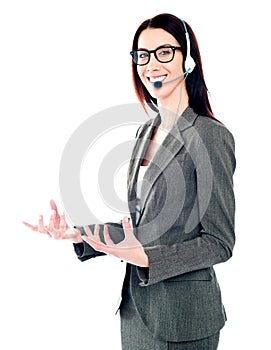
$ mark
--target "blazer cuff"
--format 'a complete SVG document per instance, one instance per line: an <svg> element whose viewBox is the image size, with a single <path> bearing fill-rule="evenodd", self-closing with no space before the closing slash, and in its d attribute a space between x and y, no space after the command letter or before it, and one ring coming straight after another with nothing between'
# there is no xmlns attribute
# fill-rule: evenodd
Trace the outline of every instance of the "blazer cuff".
<svg viewBox="0 0 271 350"><path fill-rule="evenodd" d="M171 259L163 259L162 246L156 246L152 247L145 248L145 253L147 254L149 262L149 267L137 267L137 271L140 281L139 286L146 287L162 281L163 280L170 278L174 276L174 272L172 268L172 264L176 264L179 265L178 256L175 254L171 254ZM184 267L184 271L180 271L176 272L176 275L187 272ZM161 270L161 260L163 267Z"/></svg>
<svg viewBox="0 0 271 350"><path fill-rule="evenodd" d="M94 249L88 244L84 241L81 243L73 243L74 250L77 256L80 261L84 261L95 257L105 255L105 253L99 252ZM85 232L83 227L76 227L76 226L73 228L79 229L81 233L81 235L85 235Z"/></svg>
<svg viewBox="0 0 271 350"><path fill-rule="evenodd" d="M145 248L145 253L147 254L149 262L149 267L139 267L138 265L137 270L138 276L140 280L140 286L145 287L158 282L161 281L161 276L157 276L157 271L155 274L155 267L157 263L157 262L161 261L161 256L157 256L157 249L153 248ZM159 269L156 270L159 271Z"/></svg>
<svg viewBox="0 0 271 350"><path fill-rule="evenodd" d="M140 281L140 286L144 286L148 285L149 279L149 267L139 267L138 265L137 270L138 276L141 282Z"/></svg>
<svg viewBox="0 0 271 350"><path fill-rule="evenodd" d="M79 260L84 261L88 259L100 256L106 255L105 253L99 252L94 249L88 244L84 241L81 243L75 243L74 246L75 253L76 253ZM124 239L124 232L121 223L115 223L109 222L105 224L100 224L100 238L103 243L105 243L103 233L104 225L108 225L107 226L109 230L109 234L114 243L116 244L120 242ZM79 226L75 226L73 227L81 231L81 235L86 235L84 228L84 227ZM90 225L88 225L92 232L93 232L95 228L94 224Z"/></svg>
<svg viewBox="0 0 271 350"><path fill-rule="evenodd" d="M83 261L99 256L105 255L105 253L99 252L93 249L90 245L85 242L81 242L83 243L75 243L73 244L74 250L79 260L83 262Z"/></svg>

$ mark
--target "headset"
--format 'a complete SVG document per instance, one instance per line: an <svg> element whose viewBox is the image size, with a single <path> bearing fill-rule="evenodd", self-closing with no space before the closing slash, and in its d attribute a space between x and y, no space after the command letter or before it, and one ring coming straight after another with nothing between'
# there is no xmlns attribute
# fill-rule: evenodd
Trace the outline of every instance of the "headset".
<svg viewBox="0 0 271 350"><path fill-rule="evenodd" d="M196 65L195 61L194 60L191 56L190 49L190 39L185 22L181 19L179 20L182 22L185 32L186 41L187 45L187 52L186 57L184 62L184 66L185 72L179 76L173 79L163 83L160 81L158 81L154 82L154 87L156 88L160 88L165 84L167 84L176 80L184 76L187 77L187 75L191 73L194 69Z"/></svg>

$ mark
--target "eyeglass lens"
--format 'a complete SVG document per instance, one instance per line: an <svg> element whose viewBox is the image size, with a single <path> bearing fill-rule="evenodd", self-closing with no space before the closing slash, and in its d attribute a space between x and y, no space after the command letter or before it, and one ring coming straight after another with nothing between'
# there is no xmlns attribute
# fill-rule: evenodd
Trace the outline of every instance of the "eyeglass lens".
<svg viewBox="0 0 271 350"><path fill-rule="evenodd" d="M157 48L154 52L154 54L156 58L159 62L165 63L171 61L173 58L174 54L174 50L170 47L160 47L162 48ZM146 50L138 50L134 52L133 58L136 64L141 65L143 65L148 63L150 59L150 52Z"/></svg>

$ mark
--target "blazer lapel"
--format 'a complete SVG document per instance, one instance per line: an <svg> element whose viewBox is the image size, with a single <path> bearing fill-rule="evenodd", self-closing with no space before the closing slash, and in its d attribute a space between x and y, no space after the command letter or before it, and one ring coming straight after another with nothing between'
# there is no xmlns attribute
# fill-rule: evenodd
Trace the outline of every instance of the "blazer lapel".
<svg viewBox="0 0 271 350"><path fill-rule="evenodd" d="M135 223L136 190L136 186L138 173L140 165L148 148L155 126L160 122L160 117L159 115L148 124L143 125L143 129L139 131L139 135L136 142L132 155L129 166L128 175L128 196L130 211L130 215Z"/></svg>
<svg viewBox="0 0 271 350"><path fill-rule="evenodd" d="M175 125L165 139L158 149L150 163L145 175L145 181L143 183L141 194L141 204L142 212L145 205L146 201L151 190L154 184L157 179L163 172L167 166L173 159L183 146L184 142L182 137L177 126Z"/></svg>
<svg viewBox="0 0 271 350"><path fill-rule="evenodd" d="M148 148L150 141L154 128L154 122L150 123L152 124L150 124L142 127L146 129L145 130L143 129L140 134L136 142L135 148L134 148L129 166L128 177L128 184L130 188L134 186L136 182L138 170L144 156Z"/></svg>
<svg viewBox="0 0 271 350"><path fill-rule="evenodd" d="M182 134L184 131L192 126L197 116L189 106L184 112L177 122L170 131L164 140L162 144L158 149L150 163L148 169L145 174L145 180L147 180L143 182L141 193L141 215L142 215L147 199L152 188L155 182L174 158L184 145L184 140Z"/></svg>
<svg viewBox="0 0 271 350"><path fill-rule="evenodd" d="M167 135L162 144L158 149L150 163L146 172L141 193L141 216L149 194L155 182L165 169L184 145L184 140L181 133L186 129L192 126L197 116L189 106ZM141 131L134 150L132 156L129 168L128 177L128 195L131 214L135 212L136 189L136 185L139 168L148 148L154 128L160 124L161 120L160 114L158 115L151 124L147 125L144 130Z"/></svg>

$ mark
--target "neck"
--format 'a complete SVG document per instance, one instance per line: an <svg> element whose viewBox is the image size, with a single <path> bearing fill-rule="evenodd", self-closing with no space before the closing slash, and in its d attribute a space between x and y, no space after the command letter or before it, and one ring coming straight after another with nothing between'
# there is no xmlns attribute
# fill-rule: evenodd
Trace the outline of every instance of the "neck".
<svg viewBox="0 0 271 350"><path fill-rule="evenodd" d="M158 104L159 110L161 117L161 123L160 128L167 129L165 130L170 130L173 126L174 124L182 114L189 104L189 100L185 85L181 87L181 92L180 94L180 89L177 89L177 93L173 94L170 95L169 98L159 99Z"/></svg>

